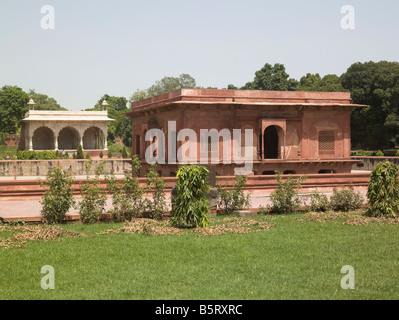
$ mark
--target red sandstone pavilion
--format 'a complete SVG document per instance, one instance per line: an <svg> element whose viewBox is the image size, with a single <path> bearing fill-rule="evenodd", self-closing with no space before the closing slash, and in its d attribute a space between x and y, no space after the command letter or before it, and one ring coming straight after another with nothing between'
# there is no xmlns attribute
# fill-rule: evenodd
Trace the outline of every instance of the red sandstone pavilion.
<svg viewBox="0 0 399 320"><path fill-rule="evenodd" d="M245 129L252 129L253 157L253 174L258 175L274 174L275 170L288 174L350 173L352 165L359 162L351 159L350 118L351 111L365 105L351 104L350 92L316 92L282 91L201 89L181 89L144 100L132 103L131 110L127 115L132 118L132 150L144 162L146 149L156 140L146 141L146 132L151 129L160 129L170 142L171 135L176 140L176 133L183 129L192 129L199 137L201 129L231 130L239 128L244 135ZM172 150L169 143L165 146L166 162L161 166L162 176L174 176L179 164L167 162L171 152L175 153L186 141L177 141L177 145ZM215 165L218 175L232 175L237 165L233 163L227 164L221 162ZM171 120L176 123L175 132L168 132L168 125ZM220 143L218 153L222 158L224 145ZM195 147L200 154L199 140ZM215 151L209 146L209 153ZM246 140L242 136L241 143Z"/></svg>

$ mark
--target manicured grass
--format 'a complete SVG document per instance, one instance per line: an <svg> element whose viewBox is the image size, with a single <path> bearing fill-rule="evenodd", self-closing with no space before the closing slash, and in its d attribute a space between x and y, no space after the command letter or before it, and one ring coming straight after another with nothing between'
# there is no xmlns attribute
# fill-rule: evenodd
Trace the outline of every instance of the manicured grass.
<svg viewBox="0 0 399 320"><path fill-rule="evenodd" d="M242 234L226 234L215 236L198 236L189 231L182 235L155 235L115 233L99 234L103 229L120 228L122 224L102 224L92 225L70 224L61 227L88 235L76 238L62 238L56 241L33 241L26 243L24 248L0 249L0 299L199 299L341 299L399 299L399 224L375 223L364 225L343 225L344 217L323 222L298 220L305 214L274 216L269 221L275 224L272 230ZM349 264L355 269L355 290L345 290L341 288L341 267ZM55 290L42 290L40 283L43 276L40 272L43 265L52 265L55 271ZM224 217L216 217L211 222L222 221ZM0 234L2 239L11 234L4 235Z"/></svg>

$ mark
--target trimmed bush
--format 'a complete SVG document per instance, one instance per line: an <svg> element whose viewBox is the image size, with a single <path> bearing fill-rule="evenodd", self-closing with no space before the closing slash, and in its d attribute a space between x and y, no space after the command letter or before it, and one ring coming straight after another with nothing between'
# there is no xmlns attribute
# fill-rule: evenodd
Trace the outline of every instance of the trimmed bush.
<svg viewBox="0 0 399 320"><path fill-rule="evenodd" d="M335 188L333 190L333 194L330 198L330 204L332 209L336 211L342 211L346 212L352 210L359 209L363 203L363 199L362 195L358 192L354 191L353 186L346 188L339 188L341 189Z"/></svg>
<svg viewBox="0 0 399 320"><path fill-rule="evenodd" d="M396 217L399 213L399 189L398 170L398 166L393 163L387 161L379 163L373 171L372 171L368 186L367 196L369 204L370 205L365 215L379 217L379 216L392 217Z"/></svg>
<svg viewBox="0 0 399 320"><path fill-rule="evenodd" d="M376 153L376 156L381 157L385 156L384 155L384 153L380 150L379 149Z"/></svg>
<svg viewBox="0 0 399 320"><path fill-rule="evenodd" d="M208 215L209 211L209 202L206 196L206 191L210 189L207 180L209 170L203 166L189 165L180 167L177 173L177 177L178 179L176 183L177 195L173 198L172 205L172 216L170 220L172 226L183 228L187 228L204 227L209 225Z"/></svg>

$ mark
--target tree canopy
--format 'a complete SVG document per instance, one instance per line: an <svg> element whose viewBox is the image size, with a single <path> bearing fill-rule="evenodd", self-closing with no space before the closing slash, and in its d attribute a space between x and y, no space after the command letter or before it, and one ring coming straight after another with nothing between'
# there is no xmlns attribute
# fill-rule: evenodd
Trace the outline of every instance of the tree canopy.
<svg viewBox="0 0 399 320"><path fill-rule="evenodd" d="M182 74L178 77L166 76L160 80L157 81L151 86L147 89L143 90L137 89L132 95L130 99L131 102L142 100L165 93L179 89L184 88L196 88L196 82L194 78L188 74Z"/></svg>
<svg viewBox="0 0 399 320"><path fill-rule="evenodd" d="M354 110L351 117L352 135L352 142L353 146L363 148L380 149L388 147L392 147L399 142L399 63L383 61L377 62L370 61L370 62L352 64L340 78L343 88L349 90L354 103L365 104L369 107Z"/></svg>
<svg viewBox="0 0 399 320"><path fill-rule="evenodd" d="M66 111L67 109L60 106L55 99L48 96L44 94L34 92L36 91L31 89L30 88L29 95L29 99L33 99L35 103L35 110L51 110L58 111L62 110Z"/></svg>
<svg viewBox="0 0 399 320"><path fill-rule="evenodd" d="M0 133L15 134L20 131L21 121L28 110L27 104L29 100L29 95L20 88L16 86L3 86L0 90Z"/></svg>
<svg viewBox="0 0 399 320"><path fill-rule="evenodd" d="M130 118L129 118L123 114L129 112L129 109L127 105L128 101L125 97L120 97L112 96L105 94L99 99L94 107L90 109L86 109L86 111L97 110L102 110L102 104L105 99L108 104L108 116L116 121L108 122L108 139L114 142L116 137L121 137L125 145L130 146L131 144L132 127Z"/></svg>

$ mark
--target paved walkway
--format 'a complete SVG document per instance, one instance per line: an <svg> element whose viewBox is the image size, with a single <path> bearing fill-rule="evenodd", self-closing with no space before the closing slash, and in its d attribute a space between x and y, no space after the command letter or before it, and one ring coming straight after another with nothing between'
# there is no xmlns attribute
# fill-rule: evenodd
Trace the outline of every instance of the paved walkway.
<svg viewBox="0 0 399 320"><path fill-rule="evenodd" d="M41 197L36 199L16 200L0 200L0 217L8 219L24 219L27 221L40 221L41 213L41 202L40 204ZM251 208L258 208L270 204L270 200L269 193L263 192L255 192L251 194ZM108 209L112 208L112 198L108 196L105 208ZM74 216L78 215L78 210L72 208L67 215ZM355 190L360 192L366 200L366 188ZM329 197L332 193L331 189L330 191L324 191L323 193ZM170 202L167 198L167 204L170 209ZM304 193L301 195L305 196L308 194Z"/></svg>

